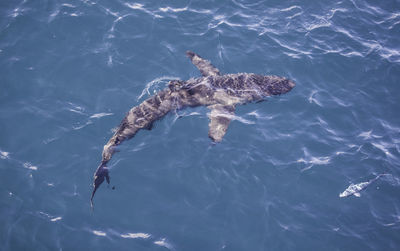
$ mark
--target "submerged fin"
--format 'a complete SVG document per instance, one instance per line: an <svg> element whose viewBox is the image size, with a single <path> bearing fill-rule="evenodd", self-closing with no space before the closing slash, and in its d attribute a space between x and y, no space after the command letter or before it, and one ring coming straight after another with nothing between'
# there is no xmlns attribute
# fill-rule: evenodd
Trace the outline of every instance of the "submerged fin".
<svg viewBox="0 0 400 251"><path fill-rule="evenodd" d="M191 60L192 63L199 69L201 73L204 77L211 76L216 76L220 75L220 71L207 60L206 60L202 58L197 54L193 52L189 51L187 51L186 54Z"/></svg>
<svg viewBox="0 0 400 251"><path fill-rule="evenodd" d="M360 197L362 195L358 192L357 192L353 194L355 197Z"/></svg>
<svg viewBox="0 0 400 251"><path fill-rule="evenodd" d="M209 114L210 121L209 126L209 137L215 142L220 142L226 133L228 127L231 120L232 116L234 116L235 107L231 105L227 105L215 104L217 105L208 106L208 108L212 110Z"/></svg>
<svg viewBox="0 0 400 251"><path fill-rule="evenodd" d="M154 121L152 122L145 127L144 129L149 130L149 131L153 129L154 127Z"/></svg>
<svg viewBox="0 0 400 251"><path fill-rule="evenodd" d="M97 169L94 176L93 189L90 201L92 209L93 209L93 198L95 194L95 193L99 187L104 181L106 178L106 181L109 185L110 183L110 179L108 170L105 163L103 161Z"/></svg>

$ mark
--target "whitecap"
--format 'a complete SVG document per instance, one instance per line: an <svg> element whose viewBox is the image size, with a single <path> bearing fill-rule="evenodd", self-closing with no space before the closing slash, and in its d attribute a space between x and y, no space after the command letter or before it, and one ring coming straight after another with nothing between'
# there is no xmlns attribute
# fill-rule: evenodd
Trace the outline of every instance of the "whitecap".
<svg viewBox="0 0 400 251"><path fill-rule="evenodd" d="M3 151L0 150L0 158L3 159L9 159L9 154L11 153Z"/></svg>
<svg viewBox="0 0 400 251"><path fill-rule="evenodd" d="M84 114L82 111L71 108L69 108L68 111L69 111L80 114Z"/></svg>
<svg viewBox="0 0 400 251"><path fill-rule="evenodd" d="M144 5L139 3L132 3L134 4L129 3L125 3L125 7L126 6L132 9L137 9L142 10Z"/></svg>
<svg viewBox="0 0 400 251"><path fill-rule="evenodd" d="M298 159L297 162L303 163L310 164L325 165L330 163L331 158L328 156L324 156L326 157L312 157L308 160L306 160L303 158Z"/></svg>
<svg viewBox="0 0 400 251"><path fill-rule="evenodd" d="M123 238L129 238L136 239L138 238L143 239L147 239L152 236L150 234L142 233L129 233L125 234L121 234L120 236Z"/></svg>
<svg viewBox="0 0 400 251"><path fill-rule="evenodd" d="M295 9L301 9L299 10L303 9L299 6L295 5L284 9L282 9L279 11L285 12Z"/></svg>
<svg viewBox="0 0 400 251"><path fill-rule="evenodd" d="M84 114L85 108L82 107L75 104L71 102L66 103L72 107L73 108L68 108L69 111L80 114Z"/></svg>
<svg viewBox="0 0 400 251"><path fill-rule="evenodd" d="M106 233L102 231L93 230L92 233L98 236L106 236Z"/></svg>
<svg viewBox="0 0 400 251"><path fill-rule="evenodd" d="M188 10L188 8L187 7L181 8L163 7L165 8L159 8L160 11L165 12L182 12Z"/></svg>
<svg viewBox="0 0 400 251"><path fill-rule="evenodd" d="M25 162L24 164L23 162L23 167L31 170L38 170L38 167L37 166L33 166L31 163L27 162Z"/></svg>
<svg viewBox="0 0 400 251"><path fill-rule="evenodd" d="M101 117L113 115L113 113L95 113L97 114L93 114L93 115L89 117L92 118L101 118Z"/></svg>
<svg viewBox="0 0 400 251"><path fill-rule="evenodd" d="M62 217L56 217L49 220L53 222L54 222L58 221L62 219Z"/></svg>
<svg viewBox="0 0 400 251"><path fill-rule="evenodd" d="M162 247L164 247L170 250L173 250L173 246L169 243L167 242L165 238L163 238L161 239L156 241L153 243Z"/></svg>
<svg viewBox="0 0 400 251"><path fill-rule="evenodd" d="M62 6L71 8L75 8L77 7L71 4L65 3L60 6Z"/></svg>

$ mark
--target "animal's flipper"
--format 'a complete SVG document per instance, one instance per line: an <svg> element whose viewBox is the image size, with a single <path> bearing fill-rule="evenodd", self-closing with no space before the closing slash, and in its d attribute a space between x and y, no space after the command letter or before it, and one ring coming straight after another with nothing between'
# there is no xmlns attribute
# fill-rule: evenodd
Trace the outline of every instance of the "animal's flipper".
<svg viewBox="0 0 400 251"><path fill-rule="evenodd" d="M215 76L220 75L220 71L207 60L206 60L202 58L197 54L193 52L189 51L187 51L186 54L191 60L192 63L199 69L201 73L204 77L211 76Z"/></svg>
<svg viewBox="0 0 400 251"><path fill-rule="evenodd" d="M212 105L207 107L212 110L209 114L210 121L209 126L209 137L215 142L220 142L225 134L231 120L234 115L235 109L235 107L231 105L227 105L215 104L217 105Z"/></svg>
<svg viewBox="0 0 400 251"><path fill-rule="evenodd" d="M93 189L90 201L91 201L91 206L93 209L93 198L95 194L95 193L99 187L104 181L106 178L107 183L110 184L110 179L108 170L105 163L103 161L97 169L94 175Z"/></svg>

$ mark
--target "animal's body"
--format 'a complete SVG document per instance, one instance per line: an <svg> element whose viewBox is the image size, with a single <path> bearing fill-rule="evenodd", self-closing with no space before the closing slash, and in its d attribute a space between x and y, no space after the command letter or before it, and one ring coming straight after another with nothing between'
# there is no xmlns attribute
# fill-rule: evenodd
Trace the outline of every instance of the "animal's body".
<svg viewBox="0 0 400 251"><path fill-rule="evenodd" d="M102 155L102 161L95 173L94 178L94 189L92 193L91 202L97 189L105 178L109 184L109 177L106 165L109 161L115 151L115 148L125 140L133 137L141 129L151 129L154 122L160 119L170 111L187 107L205 106L210 109L209 137L215 142L220 142L225 134L231 119L234 115L236 105L260 101L264 100L267 96L284 94L292 89L296 84L292 81L283 77L273 76L266 76L249 73L227 74L221 75L218 69L213 66L209 61L203 59L198 55L189 51L187 55L195 66L199 69L203 76L199 78L191 79L186 81L174 80L169 82L168 88L161 91L130 110L122 121L115 133L104 147Z"/></svg>
<svg viewBox="0 0 400 251"><path fill-rule="evenodd" d="M348 188L343 192L339 194L339 197L347 197L353 195L357 197L359 197L361 196L360 192L366 188L368 186L380 178L382 176L387 174L379 174L374 178L366 182L362 182L357 184L350 184Z"/></svg>

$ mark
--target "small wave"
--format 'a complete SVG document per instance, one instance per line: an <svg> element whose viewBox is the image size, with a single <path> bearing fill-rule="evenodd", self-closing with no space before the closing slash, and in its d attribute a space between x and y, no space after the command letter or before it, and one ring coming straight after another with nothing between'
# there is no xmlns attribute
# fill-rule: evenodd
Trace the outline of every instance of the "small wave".
<svg viewBox="0 0 400 251"><path fill-rule="evenodd" d="M365 140L375 138L375 139L378 138L382 138L382 136L380 136L372 134L372 130L368 131L366 131L359 134L358 137L362 137Z"/></svg>
<svg viewBox="0 0 400 251"><path fill-rule="evenodd" d="M160 11L165 12L180 12L187 11L188 9L187 7L181 8L163 7L165 8L159 8Z"/></svg>
<svg viewBox="0 0 400 251"><path fill-rule="evenodd" d="M120 236L123 238L141 239L147 239L151 237L151 235L150 234L142 233L129 233L125 234L121 234Z"/></svg>
<svg viewBox="0 0 400 251"><path fill-rule="evenodd" d="M52 222L56 222L61 220L63 218L60 216L54 216L44 212L40 211L39 210L38 214L40 218L43 218L51 221Z"/></svg>
<svg viewBox="0 0 400 251"><path fill-rule="evenodd" d="M62 219L62 217L56 217L49 220L53 222L54 222L58 221Z"/></svg>
<svg viewBox="0 0 400 251"><path fill-rule="evenodd" d="M317 105L322 107L322 105L315 97L314 99L315 94L319 93L317 92L319 91L313 90L310 95L308 99L309 103L313 103L317 104Z"/></svg>
<svg viewBox="0 0 400 251"><path fill-rule="evenodd" d="M77 7L73 5L68 3L64 3L60 6L71 8L75 8Z"/></svg>
<svg viewBox="0 0 400 251"><path fill-rule="evenodd" d="M89 117L92 118L99 118L107 116L113 115L113 113L95 113L97 114L93 114L93 115Z"/></svg>
<svg viewBox="0 0 400 251"><path fill-rule="evenodd" d="M388 148L395 148L395 145L384 142L371 142L372 145L378 149L385 153L385 155L386 155L391 158L395 158L395 156L389 152Z"/></svg>
<svg viewBox="0 0 400 251"><path fill-rule="evenodd" d="M229 114L221 112L219 113L207 113L208 116L215 116L224 117L230 119L231 121L235 121L235 120L240 122L244 124L255 124L255 122L253 121L248 120L240 116L236 115Z"/></svg>
<svg viewBox="0 0 400 251"><path fill-rule="evenodd" d="M162 18L162 16L154 13L151 11L145 8L143 4L137 3L124 3L125 6L131 9L135 10L139 10L155 18Z"/></svg>
<svg viewBox="0 0 400 251"><path fill-rule="evenodd" d="M159 246L164 247L170 250L173 250L174 249L172 245L164 238L161 239L156 241L153 243Z"/></svg>
<svg viewBox="0 0 400 251"><path fill-rule="evenodd" d="M157 78L153 80L146 84L145 88L142 91L140 95L137 99L137 101L138 101L147 94L147 95L151 96L150 89L154 88L158 88L161 83L163 83L167 82L171 80L176 80L180 78L168 76L163 76L158 78ZM153 90L153 92L156 92L156 90Z"/></svg>
<svg viewBox="0 0 400 251"><path fill-rule="evenodd" d="M88 231L97 236L104 237L112 237L114 236L119 237L125 239L137 239L147 241L149 240L156 245L170 250L174 250L174 248L172 244L165 238L155 238L152 234L141 232L134 233L130 232L120 233L117 231L112 229L108 229L107 231L88 229L90 230ZM62 220L62 217L54 217L47 214L43 213L45 215L52 221Z"/></svg>
<svg viewBox="0 0 400 251"><path fill-rule="evenodd" d="M74 129L72 130L79 130L86 127L87 126L93 123L93 122L89 120L90 121L88 121L84 124L71 127Z"/></svg>
<svg viewBox="0 0 400 251"><path fill-rule="evenodd" d="M82 107L71 102L67 102L67 103L70 107L66 109L69 111L83 115L85 115L85 108Z"/></svg>
<svg viewBox="0 0 400 251"><path fill-rule="evenodd" d="M330 164L331 160L331 157L329 156L324 156L316 157L311 155L305 147L303 150L304 154L304 158L300 158L295 162L299 163L303 163L307 165L309 165L302 169L301 170L302 172L307 170L311 168L315 165L325 165Z"/></svg>
<svg viewBox="0 0 400 251"><path fill-rule="evenodd" d="M285 12L297 9L303 10L302 9L300 6L295 5L284 9L282 9L279 11Z"/></svg>
<svg viewBox="0 0 400 251"><path fill-rule="evenodd" d="M240 116L234 115L230 115L232 116L226 116L233 121L235 120L240 122L244 124L255 124L255 122L250 120L248 120Z"/></svg>
<svg viewBox="0 0 400 251"><path fill-rule="evenodd" d="M96 230L93 230L92 232L94 235L101 236L103 237L107 235L105 232Z"/></svg>
<svg viewBox="0 0 400 251"><path fill-rule="evenodd" d="M37 166L33 165L29 162L24 162L17 159L14 159L10 157L10 153L5 151L0 150L0 159L7 160L9 160L17 164L22 166L23 168L35 171L39 169L38 168Z"/></svg>
<svg viewBox="0 0 400 251"><path fill-rule="evenodd" d="M133 149L129 151L133 152L137 152L142 150L146 148L147 146L148 145L144 142L142 142L140 143L133 148Z"/></svg>
<svg viewBox="0 0 400 251"><path fill-rule="evenodd" d="M9 159L9 157L10 153L9 152L1 151L0 149L0 158L3 159Z"/></svg>
<svg viewBox="0 0 400 251"><path fill-rule="evenodd" d="M38 170L38 167L37 166L33 166L31 163L27 162L25 162L24 164L23 162L23 167L31 170Z"/></svg>
<svg viewBox="0 0 400 251"><path fill-rule="evenodd" d="M246 114L246 115L250 116L254 116L257 119L261 119L270 120L275 118L277 116L271 115L264 115L260 114L257 110L253 110L255 111L252 111Z"/></svg>

